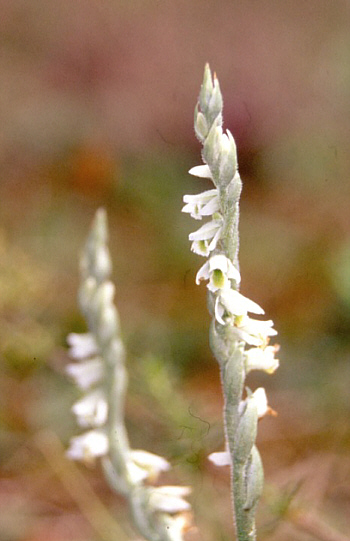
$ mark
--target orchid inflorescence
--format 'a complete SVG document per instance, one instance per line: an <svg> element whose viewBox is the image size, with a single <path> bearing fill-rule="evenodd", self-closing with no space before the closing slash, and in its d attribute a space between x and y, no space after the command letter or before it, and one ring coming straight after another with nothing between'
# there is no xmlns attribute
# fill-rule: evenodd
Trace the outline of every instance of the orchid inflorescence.
<svg viewBox="0 0 350 541"><path fill-rule="evenodd" d="M184 531L190 524L190 505L185 498L190 492L190 488L186 486L153 486L159 476L170 469L170 464L165 458L141 449L131 449L125 426L124 411L124 403L127 381L127 375L125 365L125 352L121 336L118 313L113 301L115 287L109 279L111 271L111 263L107 243L107 231L106 214L103 209L98 209L94 222L80 261L81 281L79 292L79 305L88 325L88 332L81 334L72 333L68 336L69 354L74 362L67 365L66 371L80 389L83 395L72 407L79 426L86 430L83 434L73 437L66 455L71 459L93 464L97 457L101 459L106 478L111 487L128 499L134 523L144 537L150 541L182 541Z"/></svg>
<svg viewBox="0 0 350 541"><path fill-rule="evenodd" d="M280 346L269 344L270 337L277 334L272 321L252 318L250 314L263 315L264 311L259 305L238 292L241 281L238 260L239 236L238 232L239 202L242 184L238 170L236 144L229 130L224 133L222 127L222 96L217 78L212 76L210 69L206 64L203 82L195 112L195 132L203 147L202 152L203 164L191 168L189 174L211 180L216 188L194 195L185 195L183 199L185 204L182 211L188 213L196 220L210 219L190 236L191 250L207 259L197 273L195 282L207 281L209 309L213 319L210 329L210 341L212 350L220 365L225 404L225 423L226 451L214 453L209 457L215 465L230 465L232 470L232 485L237 535L239 541L255 540L255 509L263 486L263 472L260 457L255 445L258 419L273 411L268 405L265 390L261 387L252 392L248 387L243 399L245 376L252 370L261 370L272 374L279 365L275 355Z"/></svg>

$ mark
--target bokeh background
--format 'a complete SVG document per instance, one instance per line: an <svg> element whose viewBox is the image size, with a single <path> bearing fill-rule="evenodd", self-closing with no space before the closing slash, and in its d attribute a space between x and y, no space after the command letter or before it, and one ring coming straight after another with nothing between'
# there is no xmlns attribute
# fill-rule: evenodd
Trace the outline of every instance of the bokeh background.
<svg viewBox="0 0 350 541"><path fill-rule="evenodd" d="M195 526L186 533L189 540L233 540L227 471L216 470L205 457L222 446L222 400L217 366L209 351L205 287L194 285L194 276L203 260L190 252L187 236L198 224L180 212L184 193L197 193L209 187L206 181L189 177L187 170L200 162L200 146L193 133L193 112L206 61L217 72L224 98L224 122L236 139L244 188L241 201L241 249L242 292L260 303L279 331L281 366L275 375L253 374L248 383L253 388L263 385L278 416L261 421L258 441L265 466L266 487L257 518L261 541L345 541L350 532L350 337L350 3L344 0L82 0L1 0L0 35L0 350L0 541L121 541L139 538L127 521L125 503L110 492L99 469L70 464L63 455L70 437L78 433L70 408L79 393L65 376L67 333L85 328L77 307L78 255L97 207L107 207L118 305L127 346L130 380L126 416L132 444L169 457L173 466L171 482L191 484Z"/></svg>

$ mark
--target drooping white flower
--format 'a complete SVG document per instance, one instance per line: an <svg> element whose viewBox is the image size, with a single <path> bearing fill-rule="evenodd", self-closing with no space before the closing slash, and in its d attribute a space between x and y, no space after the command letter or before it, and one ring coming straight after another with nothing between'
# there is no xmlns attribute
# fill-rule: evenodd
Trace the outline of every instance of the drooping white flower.
<svg viewBox="0 0 350 541"><path fill-rule="evenodd" d="M230 279L236 280L237 285L240 281L240 273L226 256L222 254L218 254L211 257L198 271L196 277L196 283L199 284L201 280L209 280L208 289L214 292L218 290L228 290L231 286Z"/></svg>
<svg viewBox="0 0 350 541"><path fill-rule="evenodd" d="M256 320L246 316L242 316L235 318L235 323L231 330L231 332L235 333L240 340L244 340L247 344L257 346L263 346L267 345L270 336L276 335L277 331L273 327L273 320L264 321Z"/></svg>
<svg viewBox="0 0 350 541"><path fill-rule="evenodd" d="M211 453L208 457L208 459L216 466L220 466L218 467L225 466L231 466L232 464L232 460L231 455L229 451L225 451L221 452L217 452Z"/></svg>
<svg viewBox="0 0 350 541"><path fill-rule="evenodd" d="M162 486L150 489L150 502L153 508L159 511L170 513L178 513L184 511L189 510L191 506L187 501L183 499L186 496L191 493L191 488L186 486Z"/></svg>
<svg viewBox="0 0 350 541"><path fill-rule="evenodd" d="M277 414L268 404L266 393L264 388L260 387L255 390L246 400L253 400L257 410L258 417L259 419L263 417L268 414L276 416Z"/></svg>
<svg viewBox="0 0 350 541"><path fill-rule="evenodd" d="M264 311L258 304L244 296L237 291L232 289L222 289L216 299L215 308L215 314L217 321L223 325L225 325L223 318L225 311L232 316L242 316L247 315L248 312L259 314L264 314Z"/></svg>
<svg viewBox="0 0 350 541"><path fill-rule="evenodd" d="M170 469L170 465L168 461L162 457L152 453L142 450L131 450L130 453L131 458L134 465L140 472L140 480L148 479L153 482L155 481L160 473L164 471L168 471ZM133 472L134 475L137 472Z"/></svg>
<svg viewBox="0 0 350 541"><path fill-rule="evenodd" d="M71 407L73 412L77 417L77 421L80 426L85 427L91 426L92 427L99 427L105 424L108 416L108 406L103 392L100 388L85 396Z"/></svg>
<svg viewBox="0 0 350 541"><path fill-rule="evenodd" d="M76 333L70 333L67 337L67 341L70 347L69 352L70 357L77 360L82 359L89 357L98 353L98 347L94 338L92 334L88 333L84 333L80 334Z"/></svg>
<svg viewBox="0 0 350 541"><path fill-rule="evenodd" d="M245 350L246 366L246 371L248 372L252 370L263 370L270 374L274 372L279 366L279 360L275 358L275 355L279 349L278 344L273 346L259 347L253 347L246 351Z"/></svg>
<svg viewBox="0 0 350 541"><path fill-rule="evenodd" d="M83 390L87 390L93 385L98 382L103 378L104 372L103 361L97 357L83 362L68 364L65 369L67 374L75 381L76 385Z"/></svg>
<svg viewBox="0 0 350 541"><path fill-rule="evenodd" d="M66 453L68 458L75 460L80 460L90 462L96 457L103 456L107 454L109 446L107 435L101 430L92 430L79 436L72 438L70 442L70 446Z"/></svg>
<svg viewBox="0 0 350 541"><path fill-rule="evenodd" d="M141 483L148 478L149 474L148 473L145 469L138 466L133 460L129 460L127 463L127 468L128 476L132 483L136 485L140 484Z"/></svg>
<svg viewBox="0 0 350 541"><path fill-rule="evenodd" d="M196 219L201 220L203 216L210 216L219 211L220 205L218 190L216 189L212 189L199 194L193 195L184 195L183 200L186 205L182 208L182 212L190 213L191 216Z"/></svg>
<svg viewBox="0 0 350 541"><path fill-rule="evenodd" d="M153 453L143 450L131 450L131 456L134 462L139 466L153 473L158 473L163 471L167 471L170 469L170 465L168 461L162 457Z"/></svg>
<svg viewBox="0 0 350 541"><path fill-rule="evenodd" d="M207 256L212 251L216 248L218 242L221 236L223 223L222 217L216 212L214 219L204 224L201 228L194 232L189 235L189 240L193 241L191 246L191 250L199 255Z"/></svg>
<svg viewBox="0 0 350 541"><path fill-rule="evenodd" d="M253 319L248 316L235 316L237 317L227 319L223 324L230 325L230 332L231 338L244 341L249 345L261 347L266 347L269 341L269 337L277 334L277 331L273 327L273 320L263 321Z"/></svg>
<svg viewBox="0 0 350 541"><path fill-rule="evenodd" d="M195 176L202 178L208 178L212 179L212 175L210 169L208 165L198 165L200 166L195 166L191 168L188 172L192 175Z"/></svg>

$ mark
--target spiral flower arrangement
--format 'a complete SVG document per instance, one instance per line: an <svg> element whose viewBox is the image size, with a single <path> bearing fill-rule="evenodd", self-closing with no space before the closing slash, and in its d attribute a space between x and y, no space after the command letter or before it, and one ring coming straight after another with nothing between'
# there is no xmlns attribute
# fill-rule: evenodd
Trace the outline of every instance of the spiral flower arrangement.
<svg viewBox="0 0 350 541"><path fill-rule="evenodd" d="M260 456L255 444L258 420L269 413L275 413L268 405L265 389L261 387L253 392L245 386L245 379L249 371L259 369L271 374L279 365L275 356L279 346L269 344L270 337L277 334L272 321L253 318L250 314L263 315L264 311L259 305L239 292L241 278L238 259L239 241L239 200L242 188L242 183L238 170L236 144L229 130L223 131L222 121L223 102L218 79L212 76L209 65L205 66L204 77L195 111L194 127L196 135L203 146L202 153L203 164L194 167L188 172L198 177L210 179L214 185L213 189L194 195L185 195L183 199L185 204L182 211L188 213L196 220L209 219L199 229L189 235L192 251L206 258L205 262L196 274L196 283L207 281L209 311L212 318L210 329L210 342L213 353L219 363L224 397L224 418L226 442L226 450L212 454L209 458L217 465L230 465L232 474L232 487L236 532L238 541L251 541L256 539L255 512L263 487L263 469Z"/></svg>

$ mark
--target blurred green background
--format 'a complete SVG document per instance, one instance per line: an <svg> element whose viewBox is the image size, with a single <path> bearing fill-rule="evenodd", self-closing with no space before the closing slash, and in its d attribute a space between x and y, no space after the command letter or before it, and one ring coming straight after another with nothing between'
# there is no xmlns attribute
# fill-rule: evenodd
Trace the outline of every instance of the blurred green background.
<svg viewBox="0 0 350 541"><path fill-rule="evenodd" d="M200 146L193 133L193 112L206 61L218 75L224 99L224 124L235 136L244 188L241 201L241 249L242 292L262 305L279 332L281 366L275 375L252 374L249 386L266 386L270 403L280 416L261 421L258 440L266 471L266 490L257 516L261 540L278 541L345 540L350 528L350 339L350 5L343 0L113 0L1 0L0 37L0 213L0 541L101 541L137 539L128 522L123 501L110 493L98 467L90 470L67 462L63 454L70 437L78 432L70 408L78 393L65 376L67 333L85 328L77 307L78 257L96 209L103 204L108 210L116 296L129 356L130 385L127 410L131 444L169 457L174 467L170 482L191 484L196 526L187 531L188 540L232 540L228 471L215 470L205 457L222 446L222 402L218 370L209 350L205 286L194 285L195 274L203 260L191 253L187 235L199 225L181 212L183 194L204 191L210 184L187 175L188 168L200 163Z"/></svg>

